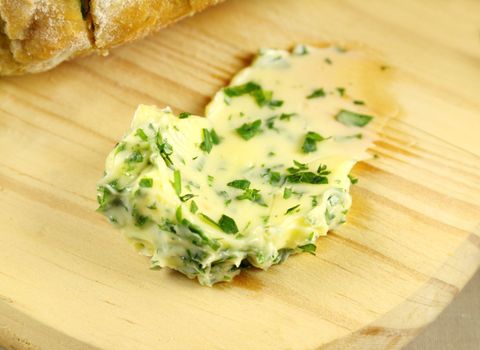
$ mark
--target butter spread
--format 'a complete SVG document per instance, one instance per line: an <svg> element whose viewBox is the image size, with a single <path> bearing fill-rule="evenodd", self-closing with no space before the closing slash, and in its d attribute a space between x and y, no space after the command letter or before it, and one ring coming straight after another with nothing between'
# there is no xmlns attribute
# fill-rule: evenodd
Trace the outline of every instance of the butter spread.
<svg viewBox="0 0 480 350"><path fill-rule="evenodd" d="M301 252L315 253L318 238L344 222L351 203L349 188L354 179L348 175L354 164L368 157L367 149L375 138L369 124L376 113L369 106L368 100L370 92L363 83L367 78L358 67L373 64L361 51L346 51L334 47L318 48L298 45L291 51L265 49L260 51L253 63L234 77L229 86L219 91L206 109L206 118L183 113L175 116L169 108L140 105L136 112L130 130L107 157L105 175L98 185L99 208L115 226L119 227L141 253L150 257L152 267L168 267L179 271L205 285L231 280L243 267L252 266L263 269L282 262L291 254Z"/></svg>

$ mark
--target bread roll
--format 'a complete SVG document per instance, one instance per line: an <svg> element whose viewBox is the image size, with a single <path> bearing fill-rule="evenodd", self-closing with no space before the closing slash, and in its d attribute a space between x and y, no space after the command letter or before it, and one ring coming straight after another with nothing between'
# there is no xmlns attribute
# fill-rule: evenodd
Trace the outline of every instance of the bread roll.
<svg viewBox="0 0 480 350"><path fill-rule="evenodd" d="M91 50L93 46L89 38L90 34L86 22L82 17L80 1L76 0L0 0L0 13L2 32L0 42L0 75L7 75L40 72L51 68L65 60Z"/></svg>
<svg viewBox="0 0 480 350"><path fill-rule="evenodd" d="M41 72L49 69L68 59L84 54L96 51L105 52L110 48L146 35L186 16L191 15L223 0L28 0L0 0L0 76Z"/></svg>
<svg viewBox="0 0 480 350"><path fill-rule="evenodd" d="M219 0L125 0L121 1L101 0L92 0L90 8L95 30L94 34L95 38L96 47L102 49L109 48L144 36L184 17L193 14L221 1Z"/></svg>

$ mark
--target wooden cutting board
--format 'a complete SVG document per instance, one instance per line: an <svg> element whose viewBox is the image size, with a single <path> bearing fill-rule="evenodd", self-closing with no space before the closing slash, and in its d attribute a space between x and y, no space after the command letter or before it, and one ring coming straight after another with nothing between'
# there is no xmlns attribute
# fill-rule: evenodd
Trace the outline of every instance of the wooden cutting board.
<svg viewBox="0 0 480 350"><path fill-rule="evenodd" d="M461 289L480 263L480 1L368 1L230 0L220 6L171 27L147 39L113 50L108 57L93 56L75 60L47 73L0 80L0 345L9 349L300 349L397 349L406 343L437 315ZM105 156L128 127L137 103L170 105L176 110L201 114L212 93L228 82L260 46L287 48L296 42L319 43L330 40L359 43L381 55L395 70L392 92L401 107L400 116L387 124L373 151L380 157L354 167L354 172L361 180L352 190L354 203L347 224L320 240L317 255L300 254L267 272L249 271L232 282L207 289L170 270L151 271L146 258L136 254L127 241L96 212L95 184L102 174Z"/></svg>

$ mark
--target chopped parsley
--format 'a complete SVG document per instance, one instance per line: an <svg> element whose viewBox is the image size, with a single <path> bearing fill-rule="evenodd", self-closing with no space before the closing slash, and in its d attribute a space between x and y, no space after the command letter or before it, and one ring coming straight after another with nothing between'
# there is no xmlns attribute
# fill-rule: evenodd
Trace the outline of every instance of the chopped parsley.
<svg viewBox="0 0 480 350"><path fill-rule="evenodd" d="M176 196L180 196L181 192L181 174L179 170L175 170L174 173L174 178L173 185L175 192L178 195Z"/></svg>
<svg viewBox="0 0 480 350"><path fill-rule="evenodd" d="M207 223L216 228L220 227L219 226L217 222L205 214L201 213L198 215Z"/></svg>
<svg viewBox="0 0 480 350"><path fill-rule="evenodd" d="M181 223L183 218L182 207L180 206L178 206L175 213L176 217L178 223Z"/></svg>
<svg viewBox="0 0 480 350"><path fill-rule="evenodd" d="M173 150L172 146L168 143L166 139L162 141L160 133L157 133L156 138L156 144L160 154L165 163L169 168L173 169L173 163L170 157L170 156L173 152Z"/></svg>
<svg viewBox="0 0 480 350"><path fill-rule="evenodd" d="M209 130L204 128L203 130L202 128L202 134L203 140L199 147L201 147L199 148L207 153L210 153L211 149L212 149L213 145L217 145L220 143L220 139L218 135L216 133L214 129Z"/></svg>
<svg viewBox="0 0 480 350"><path fill-rule="evenodd" d="M148 206L146 207L149 209L153 210L157 209L156 203L154 203Z"/></svg>
<svg viewBox="0 0 480 350"><path fill-rule="evenodd" d="M292 213L300 207L300 204L299 204L297 205L296 205L292 207L288 208L284 215L288 215Z"/></svg>
<svg viewBox="0 0 480 350"><path fill-rule="evenodd" d="M177 116L181 119L184 119L189 117L193 114L186 112L182 112Z"/></svg>
<svg viewBox="0 0 480 350"><path fill-rule="evenodd" d="M218 225L224 233L236 233L239 231L234 219L226 215L222 215L218 223Z"/></svg>
<svg viewBox="0 0 480 350"><path fill-rule="evenodd" d="M311 253L309 254L315 255L316 249L316 245L312 243L304 245L297 247L304 252Z"/></svg>
<svg viewBox="0 0 480 350"><path fill-rule="evenodd" d="M149 217L145 216L140 214L137 209L134 208L132 211L132 217L134 218L135 226L140 227L144 226L149 220Z"/></svg>
<svg viewBox="0 0 480 350"><path fill-rule="evenodd" d="M358 183L358 178L355 177L349 174L348 177L352 185Z"/></svg>
<svg viewBox="0 0 480 350"><path fill-rule="evenodd" d="M251 184L249 180L243 179L239 179L241 180L235 180L228 183L227 186L233 187L239 189L245 190L249 188L250 184Z"/></svg>
<svg viewBox="0 0 480 350"><path fill-rule="evenodd" d="M134 162L139 163L143 162L144 158L141 152L137 151L132 152L132 153L129 158L127 158L126 162Z"/></svg>
<svg viewBox="0 0 480 350"><path fill-rule="evenodd" d="M247 188L242 194L237 196L236 199L241 200L248 200L252 202L256 203L262 206L266 206L260 194L258 189L253 189Z"/></svg>
<svg viewBox="0 0 480 350"><path fill-rule="evenodd" d="M342 110L339 111L335 117L336 120L341 123L347 126L352 126L363 127L369 123L373 118L373 117L369 115L361 114L342 109Z"/></svg>
<svg viewBox="0 0 480 350"><path fill-rule="evenodd" d="M273 171L270 169L268 169L267 172L269 180L269 183L274 186L279 184L281 181L281 175L279 172Z"/></svg>
<svg viewBox="0 0 480 350"><path fill-rule="evenodd" d="M195 198L195 195L190 193L191 194L186 194L182 196L179 197L182 202L185 202L193 198L194 196Z"/></svg>
<svg viewBox="0 0 480 350"><path fill-rule="evenodd" d="M207 182L209 187L211 187L212 186L214 181L214 177L210 175L207 175Z"/></svg>
<svg viewBox="0 0 480 350"><path fill-rule="evenodd" d="M292 116L296 116L298 114L296 113L282 113L279 117L280 120L285 121L290 121L290 120Z"/></svg>
<svg viewBox="0 0 480 350"><path fill-rule="evenodd" d="M290 183L297 183L320 184L328 184L328 180L327 175L331 173L328 171L326 165L320 165L315 173L308 171L308 165L294 161L297 167L291 167L286 170L291 174L286 176L286 181Z"/></svg>
<svg viewBox="0 0 480 350"><path fill-rule="evenodd" d="M236 130L240 137L241 137L245 140L248 140L252 138L261 132L261 125L262 121L259 119L251 123L245 123L240 127L236 129Z"/></svg>
<svg viewBox="0 0 480 350"><path fill-rule="evenodd" d="M261 89L260 85L257 84L253 82L247 82L247 83L240 85L235 86L227 87L223 89L224 93L229 97L236 97L241 96L245 94L249 94L256 90L257 90Z"/></svg>
<svg viewBox="0 0 480 350"><path fill-rule="evenodd" d="M139 182L139 186L145 188L151 188L153 185L153 179L151 178L142 178Z"/></svg>
<svg viewBox="0 0 480 350"><path fill-rule="evenodd" d="M353 100L353 103L356 105L365 105L365 102L361 100Z"/></svg>
<svg viewBox="0 0 480 350"><path fill-rule="evenodd" d="M193 199L190 204L190 212L194 214L198 211L198 207L195 201Z"/></svg>
<svg viewBox="0 0 480 350"><path fill-rule="evenodd" d="M311 99L321 97L325 97L326 95L326 94L323 88L319 88L321 89L315 89L311 94L306 97L307 99Z"/></svg>
<svg viewBox="0 0 480 350"><path fill-rule="evenodd" d="M359 133L350 135L342 136L336 136L334 137L335 141L344 141L354 139L361 139L363 138L363 134L362 133Z"/></svg>
<svg viewBox="0 0 480 350"><path fill-rule="evenodd" d="M295 160L293 161L295 166L287 168L287 171L290 173L294 173L305 170L308 170L308 166L304 163L301 163Z"/></svg>
<svg viewBox="0 0 480 350"><path fill-rule="evenodd" d="M345 88L341 87L337 87L336 89L340 96L343 97L345 94L345 90L346 92Z"/></svg>
<svg viewBox="0 0 480 350"><path fill-rule="evenodd" d="M290 198L292 196L293 192L292 188L286 187L284 189L283 198L286 199Z"/></svg>
<svg viewBox="0 0 480 350"><path fill-rule="evenodd" d="M117 145L115 149L115 155L125 150L126 148L126 144L123 142L118 144Z"/></svg>
<svg viewBox="0 0 480 350"><path fill-rule="evenodd" d="M302 147L302 151L305 153L309 153L313 152L317 150L317 142L321 142L327 139L315 132L310 131L306 134Z"/></svg>
<svg viewBox="0 0 480 350"><path fill-rule="evenodd" d="M327 57L327 58L324 59L324 62L330 65L333 63L331 59Z"/></svg>
<svg viewBox="0 0 480 350"><path fill-rule="evenodd" d="M277 116L271 116L273 117L270 117L266 120L266 124L268 129L275 129L276 131L275 124L275 118L276 120Z"/></svg>
<svg viewBox="0 0 480 350"><path fill-rule="evenodd" d="M146 141L148 140L148 136L146 134L143 129L140 128L136 130L135 136L138 136L141 140Z"/></svg>
<svg viewBox="0 0 480 350"><path fill-rule="evenodd" d="M283 105L283 101L279 100L275 100L272 98L273 94L271 90L263 90L261 86L254 82L247 82L247 83L240 85L228 87L224 88L223 91L225 95L231 98L241 96L247 94L251 96L254 99L258 106L262 107L267 106L271 108L279 107Z"/></svg>

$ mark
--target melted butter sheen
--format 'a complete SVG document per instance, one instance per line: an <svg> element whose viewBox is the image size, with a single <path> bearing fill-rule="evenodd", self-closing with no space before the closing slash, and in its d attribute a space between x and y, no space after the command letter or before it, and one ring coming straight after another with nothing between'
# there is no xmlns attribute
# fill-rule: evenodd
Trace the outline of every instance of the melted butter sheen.
<svg viewBox="0 0 480 350"><path fill-rule="evenodd" d="M385 111L379 91L371 89L372 84L382 91L385 82L380 64L359 51L345 51L334 48L316 48L299 45L291 52L280 50L262 50L251 66L241 71L226 89L219 90L206 110L206 118L191 116L179 118L168 108L162 109L142 105L138 107L130 130L107 158L105 175L98 185L99 210L118 226L143 254L150 256L152 266L168 267L181 272L205 285L231 280L243 266L251 265L264 269L284 261L291 253L315 251L317 239L342 223L351 204L349 172L355 163L368 157L367 149L374 139L373 128L379 124L379 114ZM359 126L363 121L370 124L366 127Z"/></svg>

